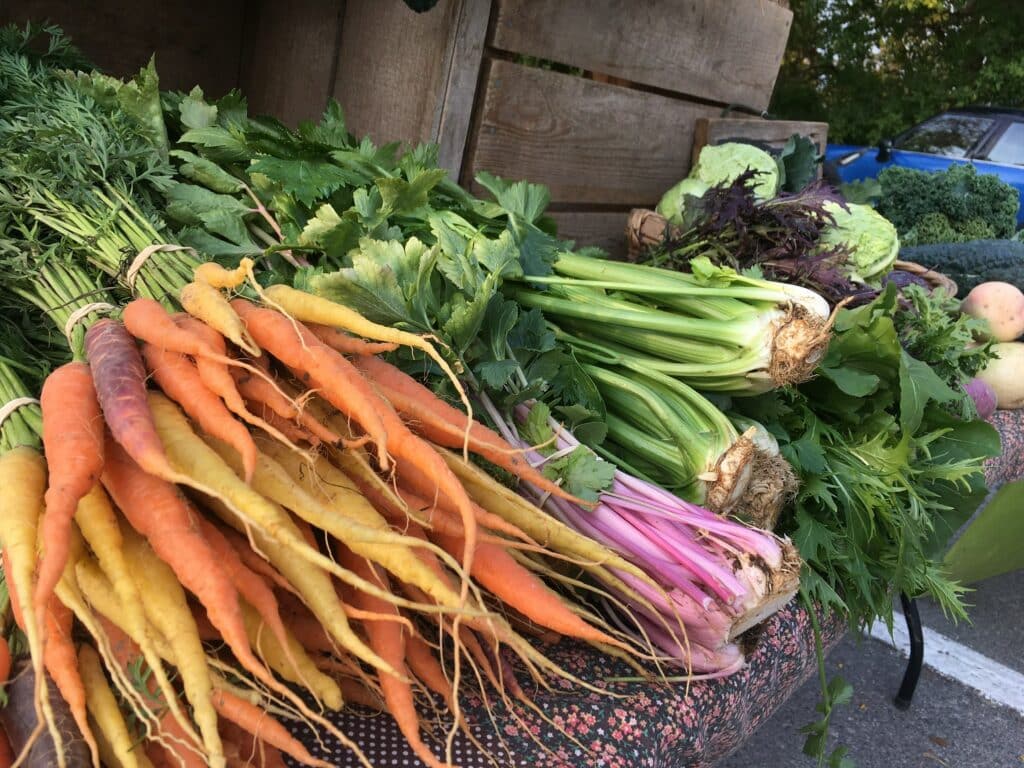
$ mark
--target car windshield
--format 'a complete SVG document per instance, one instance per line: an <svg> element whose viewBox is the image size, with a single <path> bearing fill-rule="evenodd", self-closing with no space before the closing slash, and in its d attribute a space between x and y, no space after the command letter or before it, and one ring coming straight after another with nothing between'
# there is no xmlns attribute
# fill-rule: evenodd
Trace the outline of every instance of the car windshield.
<svg viewBox="0 0 1024 768"><path fill-rule="evenodd" d="M1024 123L1014 122L1009 125L990 150L986 159L993 162L1011 165L1024 165Z"/></svg>
<svg viewBox="0 0 1024 768"><path fill-rule="evenodd" d="M910 130L896 145L899 149L958 158L966 156L993 124L993 119L974 115L960 114L944 114L931 119Z"/></svg>

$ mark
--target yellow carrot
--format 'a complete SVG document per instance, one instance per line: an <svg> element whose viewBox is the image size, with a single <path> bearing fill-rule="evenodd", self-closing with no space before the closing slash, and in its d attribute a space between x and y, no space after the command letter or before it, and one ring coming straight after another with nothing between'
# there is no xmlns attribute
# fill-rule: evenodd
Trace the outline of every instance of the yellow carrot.
<svg viewBox="0 0 1024 768"><path fill-rule="evenodd" d="M217 724L217 714L210 702L212 688L204 650L183 589L169 566L158 558L143 538L126 526L122 530L125 555L140 591L146 595L145 608L147 618L160 631L175 657L188 700L193 708L193 714L202 736L210 766L222 766L226 764Z"/></svg>
<svg viewBox="0 0 1024 768"><path fill-rule="evenodd" d="M185 285L179 292L179 301L187 313L205 323L212 328L254 357L260 356L261 350L249 334L241 320L232 308L226 297L214 286L207 282L197 281Z"/></svg>
<svg viewBox="0 0 1024 768"><path fill-rule="evenodd" d="M328 573L295 556L291 548L282 544L256 527L247 532L245 521L220 501L211 501L208 506L226 523L241 533L250 533L256 549L279 571L298 592L311 611L339 646L374 667L388 670L388 665L373 652L352 630ZM283 520L282 526L290 524L296 536L302 536L281 508L272 505Z"/></svg>
<svg viewBox="0 0 1024 768"><path fill-rule="evenodd" d="M313 694L330 709L338 710L344 705L341 691L336 682L322 673L316 666L299 642L289 632L288 645L295 662L293 666L277 638L266 627L256 610L249 603L242 602L241 607L246 629L253 647L257 649L269 667L290 682L308 686Z"/></svg>
<svg viewBox="0 0 1024 768"><path fill-rule="evenodd" d="M103 487L98 484L79 502L75 517L75 521L95 555L115 592L123 623L115 621L139 646L145 660L152 670L159 689L169 703L174 717L186 732L191 732L191 724L180 708L178 700L159 658L154 641L161 638L154 636L146 619L142 599L123 552L123 540L116 514ZM100 609L109 619L114 620L110 614Z"/></svg>
<svg viewBox="0 0 1024 768"><path fill-rule="evenodd" d="M114 695L109 686L98 655L91 646L83 643L78 653L79 670L85 687L88 712L97 725L96 731L101 753L110 752L102 755L105 764L126 768L140 768L138 757L141 751L135 749L135 744Z"/></svg>
<svg viewBox="0 0 1024 768"><path fill-rule="evenodd" d="M282 466L261 452L257 458L257 467L252 483L254 489L276 503L290 510L308 523L329 533L357 554L378 563L402 580L420 587L441 605L458 606L460 602L459 596L438 578L416 557L408 551L410 547L417 546L417 541L384 528L367 526L346 515L340 506L327 507L294 482ZM207 440L237 473L242 470L241 458L236 451L225 443L211 438Z"/></svg>
<svg viewBox="0 0 1024 768"><path fill-rule="evenodd" d="M4 553L4 571L11 596L21 607L24 630L28 639L35 684L35 705L38 723L19 757L23 758L45 728L50 732L60 768L66 764L61 733L56 724L45 684L43 669L43 647L33 603L33 576L37 562L37 532L44 505L43 501L46 488L46 463L38 451L21 445L0 456L0 489L3 493L3 512L0 516L0 540Z"/></svg>
<svg viewBox="0 0 1024 768"><path fill-rule="evenodd" d="M246 533L260 531L290 554L337 577L343 582L400 606L429 610L433 608L401 599L354 575L309 545L287 513L246 484L215 451L193 432L187 420L175 404L160 394L151 391L149 395L149 406L156 428L176 477L222 503L231 513L229 524Z"/></svg>

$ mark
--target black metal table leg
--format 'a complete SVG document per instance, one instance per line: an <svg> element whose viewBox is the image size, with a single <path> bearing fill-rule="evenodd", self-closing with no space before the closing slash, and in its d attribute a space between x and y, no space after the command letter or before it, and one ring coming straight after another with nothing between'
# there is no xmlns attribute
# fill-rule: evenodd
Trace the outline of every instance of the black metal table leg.
<svg viewBox="0 0 1024 768"><path fill-rule="evenodd" d="M910 652L908 662L900 688L894 700L894 704L898 709L905 710L909 708L918 682L923 662L924 645L921 621L915 599L901 593L900 599L907 625L910 642Z"/></svg>

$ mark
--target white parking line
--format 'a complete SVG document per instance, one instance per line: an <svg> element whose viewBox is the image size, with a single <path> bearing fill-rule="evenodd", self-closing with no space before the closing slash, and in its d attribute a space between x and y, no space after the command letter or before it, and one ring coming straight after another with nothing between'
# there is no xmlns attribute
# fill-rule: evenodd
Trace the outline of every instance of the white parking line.
<svg viewBox="0 0 1024 768"><path fill-rule="evenodd" d="M997 662L931 629L924 627L924 663L940 674L975 690L990 701L1012 708L1024 716L1024 675ZM877 622L871 626L869 634L872 638L894 648L904 656L908 656L910 643L905 618L899 613L894 612L894 637L890 637L884 623Z"/></svg>

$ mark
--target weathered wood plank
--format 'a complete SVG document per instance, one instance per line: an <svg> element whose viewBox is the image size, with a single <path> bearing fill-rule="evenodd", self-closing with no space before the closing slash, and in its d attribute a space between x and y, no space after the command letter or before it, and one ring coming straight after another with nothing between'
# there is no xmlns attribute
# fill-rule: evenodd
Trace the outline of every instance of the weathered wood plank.
<svg viewBox="0 0 1024 768"><path fill-rule="evenodd" d="M792 11L770 0L500 0L491 45L501 50L527 54L683 94L724 103L738 103L760 110L768 106L792 22Z"/></svg>
<svg viewBox="0 0 1024 768"><path fill-rule="evenodd" d="M553 202L598 203L644 206L656 203L662 193L689 171L694 120L718 113L717 108L497 60L489 62L478 129L463 176L465 184L481 169L512 178L524 178L549 185Z"/></svg>
<svg viewBox="0 0 1024 768"><path fill-rule="evenodd" d="M577 247L586 246L596 246L604 249L613 257L624 257L627 251L626 228L628 212L624 210L612 212L574 211L553 211L548 214L557 222L559 237L575 241Z"/></svg>
<svg viewBox="0 0 1024 768"><path fill-rule="evenodd" d="M377 142L396 141L415 142L432 140L437 123L436 110L441 101L446 80L449 31L457 19L461 0L442 0L428 13L416 14L400 0L347 0L342 27L342 42L339 50L334 96L344 107L350 129L358 135L368 134Z"/></svg>
<svg viewBox="0 0 1024 768"><path fill-rule="evenodd" d="M761 142L776 148L781 148L794 133L807 136L815 142L820 154L824 153L827 142L828 124L820 122L765 120L753 118L709 118L697 120L694 133L692 161L696 162L700 150L707 144L716 144L735 139L740 139Z"/></svg>
<svg viewBox="0 0 1024 768"><path fill-rule="evenodd" d="M322 114L332 90L344 3L337 0L294 0L288 3L257 0L246 5L246 38L243 45L240 85L248 100L251 113L272 115L292 126L301 120L318 118Z"/></svg>
<svg viewBox="0 0 1024 768"><path fill-rule="evenodd" d="M154 0L100 0L93 2L78 0L3 0L0 4L0 24L51 21L58 24L99 68L119 76L133 75L157 52L157 65L162 88L187 90L199 83L209 95L219 96L237 85L242 37L243 0L181 0L171 3Z"/></svg>
<svg viewBox="0 0 1024 768"><path fill-rule="evenodd" d="M437 111L432 137L439 144L439 165L452 171L453 178L459 178L470 129L487 30L491 9L491 0L460 0L458 15L451 33L448 55L448 72L442 100Z"/></svg>

